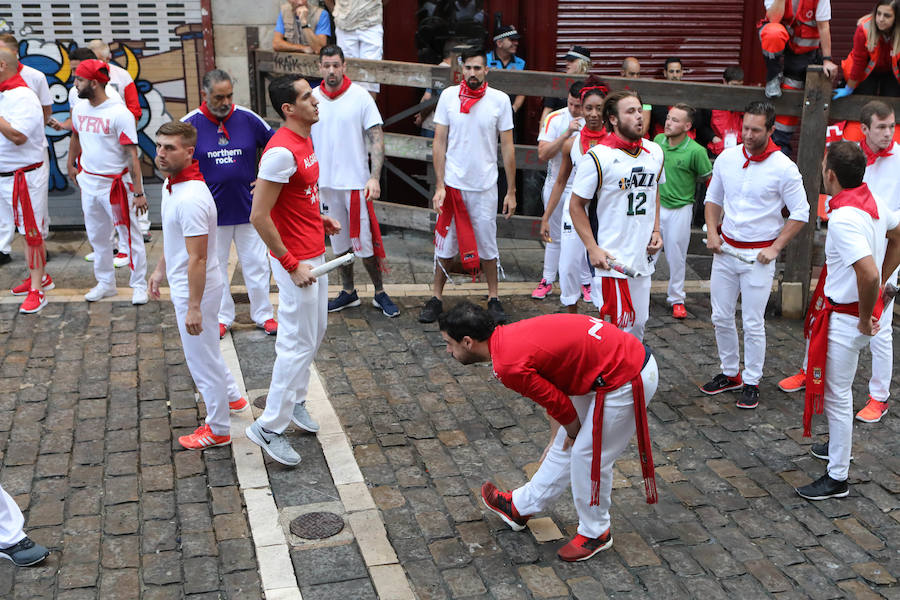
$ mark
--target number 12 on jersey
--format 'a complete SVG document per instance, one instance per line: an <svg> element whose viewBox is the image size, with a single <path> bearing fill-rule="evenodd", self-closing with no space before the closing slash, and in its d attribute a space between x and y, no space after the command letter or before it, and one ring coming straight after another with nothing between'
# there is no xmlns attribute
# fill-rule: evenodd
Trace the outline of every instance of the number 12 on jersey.
<svg viewBox="0 0 900 600"><path fill-rule="evenodd" d="M628 207L627 216L645 215L647 209L643 208L647 200L646 192L639 192L636 194L633 192L629 192L628 197ZM638 203L635 205L635 200Z"/></svg>

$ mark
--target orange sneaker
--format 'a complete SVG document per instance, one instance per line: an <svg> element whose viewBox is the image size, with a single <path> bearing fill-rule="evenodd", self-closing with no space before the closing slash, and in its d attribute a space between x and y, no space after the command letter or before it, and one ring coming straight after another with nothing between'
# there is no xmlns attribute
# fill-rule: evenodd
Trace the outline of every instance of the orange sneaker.
<svg viewBox="0 0 900 600"><path fill-rule="evenodd" d="M678 304L674 304L672 307L673 310L672 313L673 318L678 319L685 319L687 316L687 312L684 304L680 303Z"/></svg>
<svg viewBox="0 0 900 600"><path fill-rule="evenodd" d="M580 534L576 535L570 542L558 551L558 556L561 560L569 562L583 561L612 546L613 540L611 534L611 530L607 529L605 533L597 538L588 538Z"/></svg>
<svg viewBox="0 0 900 600"><path fill-rule="evenodd" d="M207 424L203 424L196 429L192 434L184 436L178 438L179 443L186 449L199 450L215 447L229 445L231 442L231 435L221 436L212 433L210 428Z"/></svg>
<svg viewBox="0 0 900 600"><path fill-rule="evenodd" d="M856 414L856 419L863 422L872 423L879 422L888 410L888 401L881 402L874 399L869 395L867 405Z"/></svg>
<svg viewBox="0 0 900 600"><path fill-rule="evenodd" d="M792 392L799 391L805 388L805 381L806 375L805 370L802 369L794 375L785 378L778 382L778 387L785 392Z"/></svg>
<svg viewBox="0 0 900 600"><path fill-rule="evenodd" d="M248 401L242 397L237 400L229 402L229 409L232 411L243 411L248 405Z"/></svg>
<svg viewBox="0 0 900 600"><path fill-rule="evenodd" d="M16 286L11 289L11 294L15 296L27 296L31 288L31 276L23 280L22 283ZM54 289L55 285L52 280L52 279L48 274L44 274L42 281L42 291L48 291Z"/></svg>
<svg viewBox="0 0 900 600"><path fill-rule="evenodd" d="M38 312L47 305L47 300L44 293L41 291L31 289L26 298L20 307L19 312L27 314Z"/></svg>
<svg viewBox="0 0 900 600"><path fill-rule="evenodd" d="M267 335L277 335L278 323L274 318L265 321L262 325L258 325L258 327L264 330Z"/></svg>

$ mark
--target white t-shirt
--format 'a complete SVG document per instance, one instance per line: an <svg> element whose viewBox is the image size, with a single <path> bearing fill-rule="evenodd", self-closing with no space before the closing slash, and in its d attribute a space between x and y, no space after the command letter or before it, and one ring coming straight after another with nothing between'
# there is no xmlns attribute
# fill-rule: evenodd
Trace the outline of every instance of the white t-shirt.
<svg viewBox="0 0 900 600"><path fill-rule="evenodd" d="M548 114L541 128L538 138L538 142L552 142L556 140L568 130L569 125L573 118L568 108L568 106ZM547 174L544 186L545 190L549 193L555 183L562 161L562 152L560 151L548 160Z"/></svg>
<svg viewBox="0 0 900 600"><path fill-rule="evenodd" d="M496 185L498 174L498 137L501 132L513 130L513 122L511 104L507 95L495 89L488 87L484 96L466 114L460 113L459 85L446 88L441 94L436 108L434 120L435 124L449 126L444 179L446 185L464 191L484 191Z"/></svg>
<svg viewBox="0 0 900 600"><path fill-rule="evenodd" d="M871 255L880 271L884 258L887 243L886 232L898 226L898 214L890 210L886 203L874 194L878 208L879 219L875 220L862 210L853 207L845 206L832 211L830 215L825 245L826 262L828 271L823 294L834 302L842 304L855 302L859 300L856 274L852 266L856 261Z"/></svg>
<svg viewBox="0 0 900 600"><path fill-rule="evenodd" d="M19 73L30 89L35 92L40 102L41 106L52 106L52 101L47 80L43 73L27 65L23 65L22 69Z"/></svg>
<svg viewBox="0 0 900 600"><path fill-rule="evenodd" d="M789 219L806 223L809 218L809 207L801 176L795 163L779 150L762 161L752 162L744 169L745 160L743 144L733 148L725 149L715 161L712 178L707 190L705 202L722 206L724 211L722 232L733 240L741 242L761 242L776 239L785 225L781 210L786 206L789 212Z"/></svg>
<svg viewBox="0 0 900 600"><path fill-rule="evenodd" d="M98 106L92 106L90 102L78 102L72 111L72 127L78 134L82 152L79 160L82 171L78 176L78 185L90 193L103 194L111 184L111 179L98 175L117 175L129 167L131 155L126 146L137 144L137 136L134 118L124 104L108 99ZM130 182L130 177L126 174L125 178Z"/></svg>
<svg viewBox="0 0 900 600"><path fill-rule="evenodd" d="M68 96L68 100L70 111L78 104L82 102L87 102L86 99L78 97L77 90L74 85L69 89ZM105 87L105 91L109 99L124 105L124 101L113 86L108 82Z"/></svg>
<svg viewBox="0 0 900 600"><path fill-rule="evenodd" d="M43 110L38 98L32 90L26 87L17 87L5 92L0 92L0 117L4 118L12 128L26 136L28 140L21 145L17 145L0 134L0 172L10 172L23 167L42 162L46 159Z"/></svg>
<svg viewBox="0 0 900 600"><path fill-rule="evenodd" d="M641 150L635 155L603 145L594 145L579 161L571 193L592 200L588 206L588 213L595 239L600 247L611 253L617 260L631 267L641 275L650 275L656 266L646 251L655 225L658 186L665 181L663 163L665 158L659 144L643 139ZM622 278L626 276L610 270L601 275Z"/></svg>
<svg viewBox="0 0 900 600"><path fill-rule="evenodd" d="M291 177L296 173L297 167L296 161L293 154L288 148L280 146L275 146L265 151L261 158L258 169L258 178L277 183L283 184L288 183Z"/></svg>
<svg viewBox="0 0 900 600"><path fill-rule="evenodd" d="M219 271L216 244L217 211L213 197L205 183L198 180L183 181L172 186L171 195L167 188L168 178L161 189L161 212L166 273L172 296L187 299L189 295L188 272L188 255L184 238L207 235L206 290L222 285L222 278Z"/></svg>
<svg viewBox="0 0 900 600"><path fill-rule="evenodd" d="M818 22L825 22L831 20L831 5L830 0L819 0L815 13L815 20ZM774 3L775 0L764 0L764 6L766 10L770 9ZM786 0L786 2L792 2L792 7L796 10L800 0Z"/></svg>
<svg viewBox="0 0 900 600"><path fill-rule="evenodd" d="M319 121L312 126L311 135L320 168L319 187L343 190L362 190L370 176L365 132L371 128L382 124L383 120L371 95L367 90L356 84L351 84L347 90L333 101L324 95L318 85L312 92L318 101Z"/></svg>
<svg viewBox="0 0 900 600"><path fill-rule="evenodd" d="M887 203L891 211L900 211L900 144L894 142L890 150L891 156L877 158L875 162L867 167L863 180L869 187L873 195Z"/></svg>

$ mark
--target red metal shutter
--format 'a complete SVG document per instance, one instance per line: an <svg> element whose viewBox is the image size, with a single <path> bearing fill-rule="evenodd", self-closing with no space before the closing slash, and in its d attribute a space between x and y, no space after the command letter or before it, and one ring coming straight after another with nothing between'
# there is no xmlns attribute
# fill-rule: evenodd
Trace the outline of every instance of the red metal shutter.
<svg viewBox="0 0 900 600"><path fill-rule="evenodd" d="M837 64L848 56L852 48L853 37L859 18L870 13L874 4L874 0L832 0L831 4L832 8L831 32L832 42L832 54Z"/></svg>
<svg viewBox="0 0 900 600"><path fill-rule="evenodd" d="M666 57L677 56L682 59L686 80L695 81L720 82L723 70L730 65L740 65L744 7L744 0L585 0L569 1L561 0L558 5L557 36L557 63L560 70L564 67L563 55L574 44L584 45L591 50L595 71L602 75L619 75L622 58L631 55L637 57L641 64L643 77L662 78L662 70Z"/></svg>

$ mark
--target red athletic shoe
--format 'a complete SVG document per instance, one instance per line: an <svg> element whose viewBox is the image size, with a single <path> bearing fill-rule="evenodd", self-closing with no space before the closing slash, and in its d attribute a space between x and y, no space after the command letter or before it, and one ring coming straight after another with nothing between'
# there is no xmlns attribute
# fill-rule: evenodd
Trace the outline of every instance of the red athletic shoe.
<svg viewBox="0 0 900 600"><path fill-rule="evenodd" d="M229 328L225 324L221 323L219 323L219 329L220 339L224 338Z"/></svg>
<svg viewBox="0 0 900 600"><path fill-rule="evenodd" d="M866 406L856 414L856 419L863 422L870 423L875 423L881 420L881 418L888 412L888 401L878 401L874 399L869 395Z"/></svg>
<svg viewBox="0 0 900 600"><path fill-rule="evenodd" d="M582 300L587 303L589 303L592 301L591 298L592 291L590 282L589 284L582 284L581 286Z"/></svg>
<svg viewBox="0 0 900 600"><path fill-rule="evenodd" d="M11 289L11 294L15 296L24 296L28 294L31 289L31 279L30 276L23 280L22 283ZM42 287L43 291L48 291L54 289L55 285L49 275L45 273L42 279Z"/></svg>
<svg viewBox="0 0 900 600"><path fill-rule="evenodd" d="M212 433L210 428L206 423L198 427L191 435L182 436L178 438L179 443L186 449L199 450L231 444L231 435L219 436Z"/></svg>
<svg viewBox="0 0 900 600"><path fill-rule="evenodd" d="M264 330L267 335L276 335L278 328L278 322L274 319L268 319L259 327Z"/></svg>
<svg viewBox="0 0 900 600"><path fill-rule="evenodd" d="M500 492L493 483L487 482L483 484L481 491L481 496L486 507L498 516L515 531L520 531L524 529L530 516L523 516L518 513L512 502L511 492Z"/></svg>
<svg viewBox="0 0 900 600"><path fill-rule="evenodd" d="M611 547L613 543L610 528L605 533L598 538L588 538L579 534L572 540L558 551L558 556L561 560L569 562L583 561L592 557L596 554Z"/></svg>
<svg viewBox="0 0 900 600"><path fill-rule="evenodd" d="M242 397L237 400L229 402L229 409L232 411L243 411L248 405L248 401Z"/></svg>
<svg viewBox="0 0 900 600"><path fill-rule="evenodd" d="M673 318L678 319L684 319L688 316L684 304L680 303L672 305L672 314Z"/></svg>
<svg viewBox="0 0 900 600"><path fill-rule="evenodd" d="M535 299L544 299L551 294L553 288L552 283L549 283L546 279L542 279L533 292L532 291L531 297Z"/></svg>
<svg viewBox="0 0 900 600"><path fill-rule="evenodd" d="M20 307L19 312L28 314L38 312L48 304L44 292L37 290L30 290L26 298Z"/></svg>
<svg viewBox="0 0 900 600"><path fill-rule="evenodd" d="M799 391L805 388L805 381L806 375L805 370L802 369L794 375L785 378L779 381L778 386L783 392L792 392Z"/></svg>

